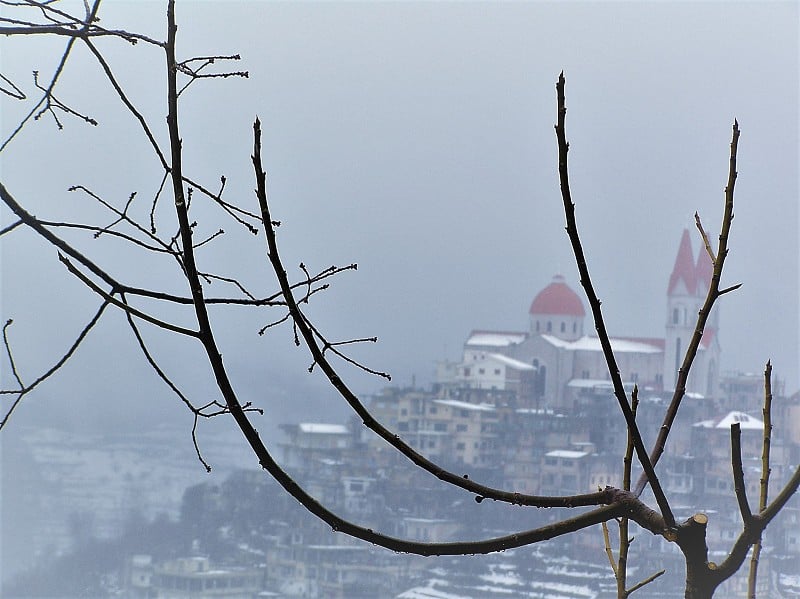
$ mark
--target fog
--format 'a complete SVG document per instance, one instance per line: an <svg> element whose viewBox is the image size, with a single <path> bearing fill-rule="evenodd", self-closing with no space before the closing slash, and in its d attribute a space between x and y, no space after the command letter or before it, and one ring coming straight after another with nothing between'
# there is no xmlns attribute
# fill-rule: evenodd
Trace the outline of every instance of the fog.
<svg viewBox="0 0 800 599"><path fill-rule="evenodd" d="M224 174L228 200L256 212L252 166L252 124L257 115L263 123L265 169L283 257L294 279L301 280L300 261L312 270L358 262L358 270L336 276L330 289L314 297L308 313L331 340L378 336L378 343L354 347L353 356L402 385L431 383L436 360L457 360L470 329L527 330L529 302L559 272L578 291L577 272L566 235L557 175L555 82L562 69L566 76L571 179L579 229L611 335L663 337L667 285L682 231L690 228L696 252L695 210L713 239L718 235L733 119L742 126L734 224L722 286L743 284L719 302L723 371L760 372L769 358L788 395L799 388L798 11L796 3L374 3L178 2L180 56L241 54L242 60L221 68L249 71L249 78L197 80L182 96L182 131L187 175L215 191ZM60 112L61 131L48 113L26 127L0 154L3 184L32 214L51 220L111 222L91 200L67 187L84 184L121 208L134 190L140 216L146 214L160 181L159 163L85 47L78 43L55 91L60 101L100 122L98 128ZM3 433L4 472L13 428L44 424L67 430L130 434L167 422L186 429L175 441L191 453L191 416L146 364L120 313L112 309L61 373L23 401ZM1 308L22 380L31 381L58 359L101 302L59 264L55 251L21 228L3 236ZM258 328L281 316L277 311L253 314L231 307L211 311L226 361L241 397L266 410L255 425L274 441L281 422L307 420L345 421L349 413L310 365L287 324L257 336ZM255 238L196 195L193 208L201 239L222 227L226 234L198 256L204 270L240 277L264 296L277 289L265 258L263 233ZM97 38L117 77L165 143L163 56L151 46ZM0 40L0 71L29 94L26 103L2 96L2 138L6 139L39 96L29 73L49 78L66 42L22 35ZM198 404L217 398L200 349L157 330L146 330L162 365ZM187 293L173 266L161 267L120 244L105 244L96 260L125 283ZM162 2L105 3L100 13L104 26L165 38ZM343 365L344 377L365 397L389 383ZM200 424L200 442L234 430L225 417ZM89 235L71 232L68 237L90 254L98 247ZM191 313L167 309L160 313L191 327ZM14 495L13 482L3 478L3 504ZM15 385L4 359L3 387ZM256 467L244 451L241 466ZM168 202L159 214L169 223Z"/></svg>

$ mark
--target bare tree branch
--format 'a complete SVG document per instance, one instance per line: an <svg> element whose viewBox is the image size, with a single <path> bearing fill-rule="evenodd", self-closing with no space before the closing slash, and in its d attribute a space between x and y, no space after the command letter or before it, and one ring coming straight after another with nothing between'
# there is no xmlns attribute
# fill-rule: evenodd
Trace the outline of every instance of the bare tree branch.
<svg viewBox="0 0 800 599"><path fill-rule="evenodd" d="M771 377L772 369L771 361L768 361L765 368L764 379L765 397L762 411L763 419L762 450L761 477L758 510L760 514L767 507L770 472L771 472L770 461L771 438L773 429L771 413L772 395ZM762 545L760 536L758 540L754 545L750 564L748 580L748 599L755 599L756 591L757 575Z"/></svg>
<svg viewBox="0 0 800 599"><path fill-rule="evenodd" d="M656 474L643 442L625 391L603 318L600 301L595 293L579 236L575 216L575 206L572 200L569 184L568 157L569 145L566 138L565 127L566 108L565 97L565 79L562 71L557 82L558 111L557 123L555 127L558 141L558 164L561 192L566 220L566 228L575 257L580 275L580 281L587 296L614 390L614 394L620 407L631 435L635 451L644 471L643 475L650 483L660 510L669 527L673 527L675 523L673 514Z"/></svg>
<svg viewBox="0 0 800 599"><path fill-rule="evenodd" d="M741 451L741 427L739 421L730 426L731 446L731 458L732 472L734 480L734 489L740 512L743 521L746 527L752 518L752 514L746 494L746 488L743 471Z"/></svg>
<svg viewBox="0 0 800 599"><path fill-rule="evenodd" d="M686 385L691 368L697 353L704 330L714 304L721 294L719 288L725 260L728 252L728 238L733 218L734 198L734 190L737 174L736 167L738 144L740 133L738 122L734 120L730 150L728 181L725 190L725 202L716 257L713 263L713 272L705 300L699 312L694 331L678 374L674 392L650 455L651 462L655 466L663 453L667 439L686 391ZM641 494L648 482L648 478L644 474L638 481L634 491L637 495ZM735 286L724 291L734 290Z"/></svg>
<svg viewBox="0 0 800 599"><path fill-rule="evenodd" d="M6 425L9 419L24 397L32 391L40 384L58 371L76 351L91 330L96 324L110 302L104 301L95 315L80 332L70 347L57 361L54 365L28 385L24 385L16 369L10 344L7 335L7 329L13 322L10 318L3 327L3 336L6 353L20 389L0 391L0 395L8 395L13 394L17 396L11 406L0 421L0 431Z"/></svg>

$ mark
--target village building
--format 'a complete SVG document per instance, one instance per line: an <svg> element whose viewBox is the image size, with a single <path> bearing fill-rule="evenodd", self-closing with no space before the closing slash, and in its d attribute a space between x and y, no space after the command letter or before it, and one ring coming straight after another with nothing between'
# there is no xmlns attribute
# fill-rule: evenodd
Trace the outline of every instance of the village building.
<svg viewBox="0 0 800 599"><path fill-rule="evenodd" d="M584 390L608 387L610 378L599 338L584 332L593 328L586 323L587 314L583 302L561 275L556 275L551 282L534 297L529 310L529 330L524 332L473 330L465 342L461 362L438 365L438 383L445 386L514 391L518 407L553 409L557 412L573 412ZM694 258L688 230L684 230L667 288L665 334L663 338L633 337L612 337L610 341L624 382L655 393L671 390L695 327L696 316L704 301L713 271L710 257L703 247ZM719 356L718 311L714 310L706 326L687 386L687 392L706 397L715 397L719 390Z"/></svg>

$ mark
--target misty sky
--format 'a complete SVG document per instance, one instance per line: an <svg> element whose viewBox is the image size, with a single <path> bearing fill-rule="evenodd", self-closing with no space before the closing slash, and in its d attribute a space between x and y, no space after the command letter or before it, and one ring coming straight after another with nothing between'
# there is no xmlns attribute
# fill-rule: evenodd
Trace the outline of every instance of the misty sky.
<svg viewBox="0 0 800 599"><path fill-rule="evenodd" d="M798 12L794 2L722 3L354 3L178 2L180 56L240 53L250 78L199 81L183 95L182 128L188 174L213 189L225 174L228 199L256 210L251 163L253 118L262 118L270 195L287 266L359 263L312 303L310 314L332 340L377 335L380 343L355 350L369 366L391 372L397 384L429 383L436 359L456 359L470 329L525 330L531 298L559 272L578 291L576 269L565 232L556 168L555 81L562 68L566 75L572 190L591 273L612 335L663 336L667 283L683 228L691 228L695 251L700 247L692 216L697 210L714 238L718 235L733 118L742 128L734 226L723 285L744 284L721 301L722 370L761 372L768 358L790 394L798 389ZM79 220L99 213L83 195L66 193L68 186L83 183L122 206L132 190L139 192L143 214L159 183L159 167L86 50L78 45L56 92L60 100L100 121L98 129L65 115L60 133L48 116L30 125L2 154L2 180L11 193L42 218ZM15 348L28 380L57 355L100 303L59 265L54 250L18 231L3 239L2 318L14 318ZM189 415L152 375L115 313L55 383L19 411L20 418L36 419L44 406L80 423L112 420L117 413ZM214 311L215 327L241 396L277 412L276 418L314 419L335 400L316 375L307 375L308 355L294 347L289 326L259 338L255 331L272 318ZM228 238L199 256L203 267L240 274L265 292L272 289L261 236L253 238L195 198L199 230L210 234L222 226ZM98 39L121 82L164 140L163 58L155 49ZM2 71L37 98L29 72L51 73L64 40L1 39ZM163 362L194 397L214 399L201 355L150 331ZM161 2L107 2L101 12L104 25L165 37ZM120 248L97 259L130 284L160 285L185 292L177 279ZM30 106L2 98L3 138ZM346 371L356 391L375 392L385 381ZM75 409L99 403L100 414Z"/></svg>

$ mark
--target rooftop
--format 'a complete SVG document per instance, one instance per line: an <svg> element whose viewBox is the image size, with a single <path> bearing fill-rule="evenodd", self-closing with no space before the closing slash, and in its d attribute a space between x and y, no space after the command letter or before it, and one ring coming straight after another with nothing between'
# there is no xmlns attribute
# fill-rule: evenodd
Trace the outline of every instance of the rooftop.
<svg viewBox="0 0 800 599"><path fill-rule="evenodd" d="M530 314L562 315L583 317L586 314L580 298L564 281L564 277L560 275L555 275L551 283L535 296L529 310Z"/></svg>
<svg viewBox="0 0 800 599"><path fill-rule="evenodd" d="M620 353L630 352L641 353L660 353L664 350L653 343L649 338L639 341L629 338L611 338L610 341L613 351ZM568 350L593 351L601 352L602 348L599 337L584 336L574 341L569 341L563 340L551 335L541 335L546 341L554 346Z"/></svg>
<svg viewBox="0 0 800 599"><path fill-rule="evenodd" d="M300 432L314 434L347 434L350 432L345 425L340 424L318 423L300 423L298 426Z"/></svg>

